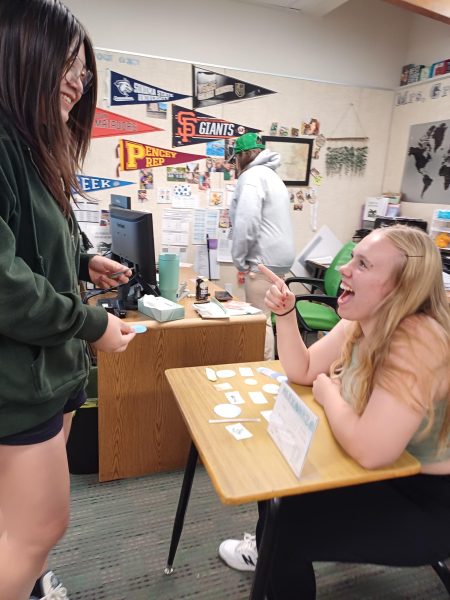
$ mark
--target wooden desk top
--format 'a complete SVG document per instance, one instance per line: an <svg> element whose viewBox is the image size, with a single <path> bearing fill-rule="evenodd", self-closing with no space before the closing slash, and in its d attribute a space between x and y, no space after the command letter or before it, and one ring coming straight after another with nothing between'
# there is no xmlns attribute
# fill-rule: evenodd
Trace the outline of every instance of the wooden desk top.
<svg viewBox="0 0 450 600"><path fill-rule="evenodd" d="M233 378L218 380L231 383L233 389L240 392L246 403L241 405L241 417L260 417L262 421L242 423L253 434L253 438L237 441L225 428L226 424L209 424L208 419L218 418L213 409L216 404L227 402L224 392L217 391L205 375L205 367L180 368L167 370L166 375L186 424L218 495L224 504L237 504L370 482L415 474L420 471L420 463L406 452L390 467L371 470L364 469L345 453L334 439L322 408L313 400L311 388L295 385L291 386L321 419L313 440L299 481L267 432L267 422L259 411L273 408L274 396L264 392L269 404L255 405L248 396L248 391L262 391L262 385L276 381L256 371L257 366L267 366L281 373L282 369L278 360L252 363L213 366L214 369L232 369L237 373ZM248 385L239 373L238 366L251 366L258 385Z"/></svg>
<svg viewBox="0 0 450 600"><path fill-rule="evenodd" d="M263 313L254 315L246 315L238 317L230 317L230 319L210 319L206 320L201 318L192 305L196 302L195 297L189 298L187 297L177 302L185 307L185 318L174 321L164 322L159 322L138 311L127 311L126 322L138 322L143 324L149 329L182 328L196 326L224 326L231 322L238 322L244 319L260 320L265 322L266 318ZM195 281L198 276L191 268L183 267L180 270L179 282L187 281L188 292L195 295ZM212 297L216 291L224 289L212 282L208 280L208 291ZM89 301L95 304L98 298L115 296L112 294L105 294L105 296L95 296Z"/></svg>

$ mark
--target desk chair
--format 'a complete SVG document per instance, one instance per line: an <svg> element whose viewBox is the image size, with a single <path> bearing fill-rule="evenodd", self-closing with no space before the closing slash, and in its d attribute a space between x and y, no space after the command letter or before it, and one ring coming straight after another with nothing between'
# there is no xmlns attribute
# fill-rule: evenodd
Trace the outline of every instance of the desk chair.
<svg viewBox="0 0 450 600"><path fill-rule="evenodd" d="M450 571L446 564L445 564L444 560L434 563L431 565L441 580L447 591L450 597Z"/></svg>
<svg viewBox="0 0 450 600"><path fill-rule="evenodd" d="M290 277L285 280L286 285L291 289L291 285L297 283L309 285L320 293L296 295L296 306L297 322L303 338L306 343L308 334L323 331L330 331L338 322L340 318L336 312L337 300L341 279L341 275L338 269L350 260L355 243L349 240L341 249L333 259L325 274L323 279L303 277Z"/></svg>

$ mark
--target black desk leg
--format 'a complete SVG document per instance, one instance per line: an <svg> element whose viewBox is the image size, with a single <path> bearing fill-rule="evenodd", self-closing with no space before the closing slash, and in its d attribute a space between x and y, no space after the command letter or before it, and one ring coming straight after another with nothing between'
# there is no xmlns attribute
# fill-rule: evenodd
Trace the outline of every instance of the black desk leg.
<svg viewBox="0 0 450 600"><path fill-rule="evenodd" d="M258 558L249 600L264 600L266 596L267 586L272 559L275 550L278 537L278 520L281 498L273 498L267 502L264 525L260 546L258 552Z"/></svg>
<svg viewBox="0 0 450 600"><path fill-rule="evenodd" d="M183 528L185 515L189 499L195 472L198 456L198 452L193 441L191 445L187 462L184 473L182 486L173 527L169 553L166 567L164 571L167 576L173 572L173 564L176 552Z"/></svg>

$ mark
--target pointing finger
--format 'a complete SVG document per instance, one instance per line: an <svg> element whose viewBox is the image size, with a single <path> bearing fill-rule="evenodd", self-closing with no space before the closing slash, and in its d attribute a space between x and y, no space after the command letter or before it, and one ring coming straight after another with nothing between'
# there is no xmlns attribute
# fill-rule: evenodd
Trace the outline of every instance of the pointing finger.
<svg viewBox="0 0 450 600"><path fill-rule="evenodd" d="M279 277L263 264L259 263L258 266L259 271L267 277L277 288L281 293L286 294L287 288L284 282L284 280Z"/></svg>
<svg viewBox="0 0 450 600"><path fill-rule="evenodd" d="M258 266L259 271L267 277L270 281L278 286L283 283L283 280L282 280L266 266L260 263L256 266Z"/></svg>

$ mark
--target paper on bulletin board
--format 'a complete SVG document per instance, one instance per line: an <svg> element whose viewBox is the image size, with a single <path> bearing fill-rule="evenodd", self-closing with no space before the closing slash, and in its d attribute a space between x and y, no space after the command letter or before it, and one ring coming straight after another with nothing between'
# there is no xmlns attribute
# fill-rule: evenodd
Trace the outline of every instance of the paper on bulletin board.
<svg viewBox="0 0 450 600"><path fill-rule="evenodd" d="M206 244L206 236L208 235L210 239L216 239L217 235L217 229L219 225L219 210L215 209L207 209L199 208L194 211L193 217L192 238L192 244Z"/></svg>
<svg viewBox="0 0 450 600"><path fill-rule="evenodd" d="M268 427L268 431L277 446L297 477L300 478L303 467L313 436L318 424L319 418L284 381L280 387Z"/></svg>
<svg viewBox="0 0 450 600"><path fill-rule="evenodd" d="M190 220L185 211L173 209L164 209L161 225L161 245L188 246L189 236L189 226Z"/></svg>
<svg viewBox="0 0 450 600"><path fill-rule="evenodd" d="M210 250L208 255L207 245L195 245L195 251L194 268L195 272L202 276L204 276L211 280L220 279L220 267L217 261L217 250Z"/></svg>
<svg viewBox="0 0 450 600"><path fill-rule="evenodd" d="M92 248L88 249L88 253L99 254L103 254L111 249L111 237L110 228L109 211L101 208L97 205L85 202L79 202L74 207L74 212L81 230L82 230L92 244Z"/></svg>
<svg viewBox="0 0 450 600"><path fill-rule="evenodd" d="M232 257L231 253L232 241L230 233L231 233L231 228L227 229L220 229L220 227L217 231L218 244L217 255L217 261L223 262L232 263Z"/></svg>

